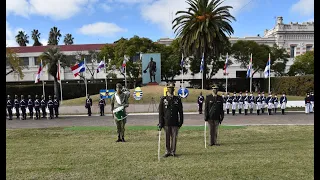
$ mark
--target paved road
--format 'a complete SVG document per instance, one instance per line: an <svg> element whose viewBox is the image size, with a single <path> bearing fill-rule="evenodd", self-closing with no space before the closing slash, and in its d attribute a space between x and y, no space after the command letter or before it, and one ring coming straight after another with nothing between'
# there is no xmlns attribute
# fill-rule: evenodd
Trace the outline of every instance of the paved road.
<svg viewBox="0 0 320 180"><path fill-rule="evenodd" d="M67 117L60 117L59 119L47 120L22 120L24 121L13 119L15 120L6 120L6 129L27 128L36 128L59 127L82 126L115 126L111 116L103 116L105 117L97 116L88 117L86 116L71 116ZM237 114L236 116L229 115L225 115L225 118L222 124L225 125L314 125L314 114L309 114L307 115L303 113L299 112L289 112L285 115L278 114L276 115L262 115L258 116L254 114L246 116ZM158 115L154 114L155 115L133 115L129 116L127 121L127 125L137 125L154 126L158 124ZM184 125L204 125L203 115L195 114L185 114L184 121Z"/></svg>

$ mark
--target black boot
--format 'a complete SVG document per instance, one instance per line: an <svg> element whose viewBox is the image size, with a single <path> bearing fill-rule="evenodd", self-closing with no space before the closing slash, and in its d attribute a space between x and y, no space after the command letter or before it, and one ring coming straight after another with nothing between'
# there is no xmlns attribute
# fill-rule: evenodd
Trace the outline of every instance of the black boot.
<svg viewBox="0 0 320 180"><path fill-rule="evenodd" d="M247 109L245 109L245 115L247 115Z"/></svg>
<svg viewBox="0 0 320 180"><path fill-rule="evenodd" d="M123 140L120 139L120 135L118 135L118 140L115 142L121 142Z"/></svg>
<svg viewBox="0 0 320 180"><path fill-rule="evenodd" d="M271 109L268 109L268 115L271 115Z"/></svg>
<svg viewBox="0 0 320 180"><path fill-rule="evenodd" d="M260 115L260 110L257 110L257 115Z"/></svg>
<svg viewBox="0 0 320 180"><path fill-rule="evenodd" d="M229 109L227 109L227 114L229 114Z"/></svg>
<svg viewBox="0 0 320 180"><path fill-rule="evenodd" d="M274 111L275 115L277 112L277 108L275 108Z"/></svg>
<svg viewBox="0 0 320 180"><path fill-rule="evenodd" d="M264 114L264 109L261 109L261 113Z"/></svg>
<svg viewBox="0 0 320 180"><path fill-rule="evenodd" d="M235 110L232 110L232 114L234 117L235 113Z"/></svg>
<svg viewBox="0 0 320 180"><path fill-rule="evenodd" d="M239 114L241 114L241 109L239 109Z"/></svg>
<svg viewBox="0 0 320 180"><path fill-rule="evenodd" d="M282 113L283 116L284 114L284 109L281 109Z"/></svg>
<svg viewBox="0 0 320 180"><path fill-rule="evenodd" d="M122 138L122 142L126 142L123 136Z"/></svg>
<svg viewBox="0 0 320 180"><path fill-rule="evenodd" d="M250 114L254 113L253 112L253 109L250 109Z"/></svg>

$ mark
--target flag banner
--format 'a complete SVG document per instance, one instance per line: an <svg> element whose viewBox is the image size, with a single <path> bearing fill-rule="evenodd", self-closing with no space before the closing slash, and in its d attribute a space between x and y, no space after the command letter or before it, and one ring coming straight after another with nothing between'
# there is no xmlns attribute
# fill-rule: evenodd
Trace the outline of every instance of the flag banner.
<svg viewBox="0 0 320 180"><path fill-rule="evenodd" d="M248 64L247 74L246 78L249 78L251 76L252 62L252 57L250 60L249 66Z"/></svg>
<svg viewBox="0 0 320 180"><path fill-rule="evenodd" d="M201 74L203 72L204 64L204 53L203 53L201 61L200 70Z"/></svg>
<svg viewBox="0 0 320 180"><path fill-rule="evenodd" d="M101 61L98 66L97 68L97 72L98 74L101 70L101 69L105 67L105 62L103 61Z"/></svg>
<svg viewBox="0 0 320 180"><path fill-rule="evenodd" d="M228 59L228 53L226 59L224 66L224 68L223 71L224 69L224 74L227 75Z"/></svg>
<svg viewBox="0 0 320 180"><path fill-rule="evenodd" d="M270 75L270 63L271 59L270 61L270 56L269 54L269 59L267 63L265 68L264 73L265 78L268 78Z"/></svg>
<svg viewBox="0 0 320 180"><path fill-rule="evenodd" d="M76 76L80 75L80 73L85 71L85 66L84 62L81 62L77 64L76 65L71 67L71 69L75 77L78 77Z"/></svg>
<svg viewBox="0 0 320 180"><path fill-rule="evenodd" d="M38 71L35 78L35 83L36 83L40 82L40 78L42 73L43 67L42 60L41 60Z"/></svg>

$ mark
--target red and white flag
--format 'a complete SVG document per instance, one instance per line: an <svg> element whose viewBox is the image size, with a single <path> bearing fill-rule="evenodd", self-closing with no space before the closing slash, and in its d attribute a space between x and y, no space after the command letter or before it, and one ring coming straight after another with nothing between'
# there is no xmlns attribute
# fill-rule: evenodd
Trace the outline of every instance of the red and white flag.
<svg viewBox="0 0 320 180"><path fill-rule="evenodd" d="M224 66L224 74L227 75L228 59L228 53L226 59Z"/></svg>
<svg viewBox="0 0 320 180"><path fill-rule="evenodd" d="M40 78L42 73L43 67L42 60L41 60L38 71L35 78L35 83L36 83L40 82Z"/></svg>
<svg viewBox="0 0 320 180"><path fill-rule="evenodd" d="M57 73L56 77L59 82L60 80L60 61L58 61L57 69Z"/></svg>

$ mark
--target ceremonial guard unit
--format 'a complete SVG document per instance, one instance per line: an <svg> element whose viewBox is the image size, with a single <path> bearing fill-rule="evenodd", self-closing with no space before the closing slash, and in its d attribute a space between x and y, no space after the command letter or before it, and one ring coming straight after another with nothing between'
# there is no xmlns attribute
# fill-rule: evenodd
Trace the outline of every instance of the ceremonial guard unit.
<svg viewBox="0 0 320 180"><path fill-rule="evenodd" d="M198 108L199 114L202 114L203 103L204 101L204 96L202 95L202 91L198 97Z"/></svg>

